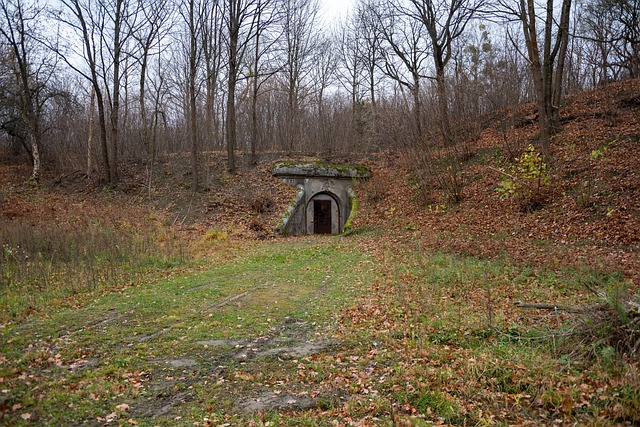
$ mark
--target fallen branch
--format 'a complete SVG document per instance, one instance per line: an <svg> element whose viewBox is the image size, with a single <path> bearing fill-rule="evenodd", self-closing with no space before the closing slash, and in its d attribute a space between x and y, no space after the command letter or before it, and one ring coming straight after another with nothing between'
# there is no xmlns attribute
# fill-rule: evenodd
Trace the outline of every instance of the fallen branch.
<svg viewBox="0 0 640 427"><path fill-rule="evenodd" d="M222 301L212 306L205 311L212 311L223 306L227 304L243 297L249 294L251 290L247 290L247 291L226 298Z"/></svg>

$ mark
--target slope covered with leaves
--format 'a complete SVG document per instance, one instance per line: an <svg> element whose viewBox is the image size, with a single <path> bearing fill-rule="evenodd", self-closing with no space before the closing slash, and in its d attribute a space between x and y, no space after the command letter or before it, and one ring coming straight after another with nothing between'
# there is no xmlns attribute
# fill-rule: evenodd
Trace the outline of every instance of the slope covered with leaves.
<svg viewBox="0 0 640 427"><path fill-rule="evenodd" d="M549 268L560 267L583 268L622 272L627 277L632 279L635 287L640 285L640 79L628 82L612 84L594 91L568 97L561 111L562 130L553 138L553 158L549 167L549 183L543 204L532 212L523 212L508 200L502 200L496 191L503 176L502 171L526 150L527 145L535 140L537 126L532 119L535 109L533 105L524 106L517 112L502 116L497 125L486 129L470 147L471 157L463 163L460 173L464 185L462 202L451 205L447 204L443 188L438 186L436 177L415 183L415 155L388 157L374 166L375 177L361 188L365 201L359 223L364 226L383 227L388 230L415 231L425 247L488 258L502 257L521 264L545 265ZM428 186L429 200L421 199L417 186Z"/></svg>
<svg viewBox="0 0 640 427"><path fill-rule="evenodd" d="M178 155L166 156L157 166L151 187L147 181L147 168L142 163L127 163L118 190L102 190L88 185L80 172L45 177L40 191L23 184L30 172L12 155L3 152L0 161L1 310L0 315L0 422L9 425L197 425L201 426L348 425L634 425L640 422L639 317L620 302L637 301L640 234L640 81L631 81L568 97L562 111L563 129L555 136L548 180L538 204L524 211L513 199L501 199L497 189L535 136L533 105L495 115L452 170L418 162L416 153L397 152L346 161L369 163L375 175L356 189L362 202L353 235L277 238L272 230L296 191L270 175L273 158L231 176L224 173L224 156L206 153L209 189L195 195L189 190L188 159ZM446 179L450 170L462 189L458 203L448 203Z"/></svg>

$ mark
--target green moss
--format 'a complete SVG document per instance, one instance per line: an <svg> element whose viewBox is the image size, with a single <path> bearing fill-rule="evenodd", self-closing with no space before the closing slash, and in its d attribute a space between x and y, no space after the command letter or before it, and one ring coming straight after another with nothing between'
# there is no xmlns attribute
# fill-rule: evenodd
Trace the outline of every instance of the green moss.
<svg viewBox="0 0 640 427"><path fill-rule="evenodd" d="M349 235L352 231L353 227L353 223L357 214L359 207L359 200L353 190L349 188L348 193L348 196L350 211L349 217L347 219L344 226L344 233Z"/></svg>
<svg viewBox="0 0 640 427"><path fill-rule="evenodd" d="M319 162L289 162L283 161L275 164L273 170L273 175L326 176L344 178L360 178L365 179L370 177L371 173L369 167L362 165L336 164L330 164Z"/></svg>

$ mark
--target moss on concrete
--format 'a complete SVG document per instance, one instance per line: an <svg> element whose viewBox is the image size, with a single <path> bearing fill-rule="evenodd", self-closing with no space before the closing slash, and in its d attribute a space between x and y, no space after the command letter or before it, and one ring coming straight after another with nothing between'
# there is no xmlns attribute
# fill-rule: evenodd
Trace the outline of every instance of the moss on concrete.
<svg viewBox="0 0 640 427"><path fill-rule="evenodd" d="M293 162L283 161L275 164L272 173L275 176L291 176L322 177L347 178L366 179L372 175L369 167L362 165L336 164L330 164L319 162Z"/></svg>
<svg viewBox="0 0 640 427"><path fill-rule="evenodd" d="M352 188L348 188L347 193L349 202L350 212L343 229L343 233L348 234L352 232L353 224L359 208L359 202L358 198Z"/></svg>

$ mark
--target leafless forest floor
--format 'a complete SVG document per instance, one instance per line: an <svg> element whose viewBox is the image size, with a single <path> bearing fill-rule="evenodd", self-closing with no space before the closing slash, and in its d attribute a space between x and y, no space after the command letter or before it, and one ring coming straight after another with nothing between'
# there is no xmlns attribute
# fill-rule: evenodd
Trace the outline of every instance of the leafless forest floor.
<svg viewBox="0 0 640 427"><path fill-rule="evenodd" d="M553 138L553 163L550 168L551 180L546 203L534 212L521 212L509 201L501 200L496 189L502 177L498 170L507 164L505 159L517 156L535 139L536 124L526 119L534 115L534 105L526 105L493 121L468 148L470 155L462 167L463 199L458 204L447 204L436 179L421 183L421 192L416 190L411 154L397 151L364 156L345 157L337 160L364 163L372 167L374 178L356 188L362 201L356 226L378 229L390 238L418 237L424 247L487 258L505 258L514 263L617 271L632 280L636 288L640 283L640 79L606 86L597 90L568 97L561 111L562 131ZM269 174L278 154L263 155L257 166L250 168L241 153L239 174L230 175L225 172L223 153L205 153L207 190L196 194L189 190L189 158L177 155L161 156L150 187L148 181L148 168L141 162L128 162L121 169L120 184L115 191L106 192L86 181L82 173L46 171L40 191L34 192L25 182L30 170L25 158L2 150L0 154L0 221L40 222L45 221L65 221L74 216L102 216L116 220L125 213L133 225L143 227L150 211L163 214L164 221L184 232L185 238L194 238L213 229L241 239L274 238L273 229L295 191Z"/></svg>

